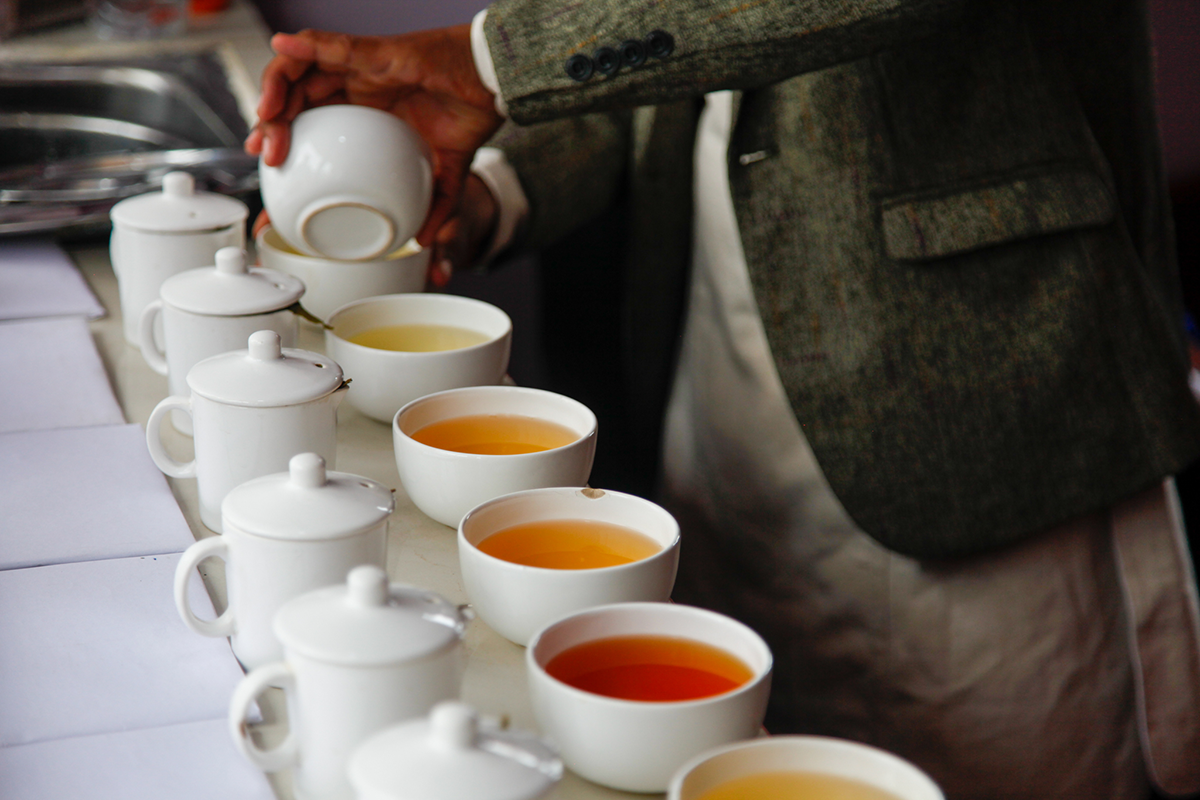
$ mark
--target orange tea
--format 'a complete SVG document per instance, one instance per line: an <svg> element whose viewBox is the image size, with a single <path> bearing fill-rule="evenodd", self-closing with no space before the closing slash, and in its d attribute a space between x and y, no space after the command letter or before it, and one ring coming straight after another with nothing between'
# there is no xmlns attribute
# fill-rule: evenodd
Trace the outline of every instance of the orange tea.
<svg viewBox="0 0 1200 800"><path fill-rule="evenodd" d="M430 424L411 434L411 438L423 444L441 449L464 453L495 455L507 455L533 453L561 447L577 440L580 436L569 428L550 421L526 416L509 414L482 414L457 417Z"/></svg>
<svg viewBox="0 0 1200 800"><path fill-rule="evenodd" d="M654 539L630 528L598 520L560 519L538 521L520 524L490 534L477 545L479 550L496 558L526 566L574 570L609 567L641 560L659 552L662 548Z"/></svg>
<svg viewBox="0 0 1200 800"><path fill-rule="evenodd" d="M434 352L465 348L486 342L491 337L476 331L447 325L427 324L405 324L385 326L367 330L347 338L349 342L370 348L409 352Z"/></svg>
<svg viewBox="0 0 1200 800"><path fill-rule="evenodd" d="M688 701L722 694L735 689L751 680L754 674L748 665L724 650L695 640L657 635L614 636L587 642L566 649L551 659L544 669L553 677L580 690L620 699L654 702Z"/></svg>
<svg viewBox="0 0 1200 800"><path fill-rule="evenodd" d="M696 800L900 800L896 795L855 780L841 777L801 771L780 771L760 773L741 777L722 783L699 796Z"/></svg>

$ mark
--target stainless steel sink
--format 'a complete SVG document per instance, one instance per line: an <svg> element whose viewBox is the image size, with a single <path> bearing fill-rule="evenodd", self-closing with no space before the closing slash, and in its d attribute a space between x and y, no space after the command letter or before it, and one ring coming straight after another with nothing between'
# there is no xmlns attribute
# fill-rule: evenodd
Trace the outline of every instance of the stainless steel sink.
<svg viewBox="0 0 1200 800"><path fill-rule="evenodd" d="M202 187L232 195L253 196L257 189L256 163L240 151L248 130L216 52L135 60L65 64L0 64L0 236L50 230L99 230L108 225L108 211L119 199L155 189L166 172L180 168L194 173Z"/></svg>

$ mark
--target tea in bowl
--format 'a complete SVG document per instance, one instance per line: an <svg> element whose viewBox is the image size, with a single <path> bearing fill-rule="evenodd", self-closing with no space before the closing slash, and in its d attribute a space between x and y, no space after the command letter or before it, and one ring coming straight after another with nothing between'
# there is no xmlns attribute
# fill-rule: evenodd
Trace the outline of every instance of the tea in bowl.
<svg viewBox="0 0 1200 800"><path fill-rule="evenodd" d="M824 798L831 800L944 800L943 793L927 775L908 762L888 752L856 742L822 736L773 736L725 746L700 754L680 768L673 777L668 788L668 800L734 800L765 797Z"/></svg>
<svg viewBox="0 0 1200 800"><path fill-rule="evenodd" d="M452 295L417 293L364 298L340 307L327 319L326 352L337 361L354 384L347 401L362 414L390 424L399 408L420 397L452 388L500 383L507 369L511 345L512 321L501 309L482 301Z"/></svg>
<svg viewBox="0 0 1200 800"><path fill-rule="evenodd" d="M543 488L502 496L472 509L459 524L458 547L463 586L476 613L489 627L516 644L525 645L534 633L553 620L579 610L619 602L665 602L670 596L678 566L679 526L670 514L652 502L624 493L585 488Z"/></svg>
<svg viewBox="0 0 1200 800"><path fill-rule="evenodd" d="M711 748L757 736L765 713L770 687L772 656L767 644L749 627L721 614L689 606L664 603L621 603L585 610L557 620L538 632L528 644L526 659L532 706L540 729L559 750L565 765L582 777L607 787L634 792L664 792L674 772L692 757Z"/></svg>
<svg viewBox="0 0 1200 800"><path fill-rule="evenodd" d="M512 386L477 386L450 390L420 397L398 411L393 422L394 451L400 480L409 498L426 515L455 529L470 509L499 496L530 489L561 486L584 487L590 473L595 451L597 424L595 416L586 406L568 397L543 390Z"/></svg>
<svg viewBox="0 0 1200 800"><path fill-rule="evenodd" d="M305 309L325 321L339 307L359 299L390 294L420 292L425 288L429 252L412 241L379 258L355 261L345 261L304 254L289 245L273 226L267 226L259 232L256 242L257 252L263 267L278 270L300 279L306 288L303 303Z"/></svg>

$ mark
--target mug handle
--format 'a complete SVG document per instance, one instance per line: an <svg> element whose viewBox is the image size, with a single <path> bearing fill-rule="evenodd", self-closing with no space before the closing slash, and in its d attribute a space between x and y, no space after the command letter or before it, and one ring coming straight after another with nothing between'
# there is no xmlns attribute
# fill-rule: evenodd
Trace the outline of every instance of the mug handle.
<svg viewBox="0 0 1200 800"><path fill-rule="evenodd" d="M142 354L147 364L157 373L164 376L168 374L168 366L165 353L156 346L154 332L156 319L162 316L163 308L163 300L159 298L149 303L144 310L139 322L139 343Z"/></svg>
<svg viewBox="0 0 1200 800"><path fill-rule="evenodd" d="M201 635L218 638L233 635L235 628L235 621L232 612L232 607L227 607L222 614L213 620L203 620L195 615L190 605L188 588L192 573L202 561L210 557L215 557L228 561L228 543L223 536L214 536L196 542L187 548L177 566L174 577L174 598L177 609L183 621L188 628Z"/></svg>
<svg viewBox="0 0 1200 800"><path fill-rule="evenodd" d="M161 401L153 410L147 422L146 433L148 450L154 462L163 473L173 478L190 478L196 476L196 464L195 459L185 463L177 461L167 453L162 443L161 426L163 419L168 412L177 409L192 417L192 408L191 399L180 396L170 396Z"/></svg>
<svg viewBox="0 0 1200 800"><path fill-rule="evenodd" d="M289 730L284 740L275 748L264 750L258 747L250 737L246 719L251 707L268 688L278 687L287 692L294 691L295 676L290 667L283 661L263 665L254 669L240 681L232 696L229 711L229 727L235 746L244 757L264 772L275 772L295 765L297 761L298 745L295 730L296 720L289 720Z"/></svg>

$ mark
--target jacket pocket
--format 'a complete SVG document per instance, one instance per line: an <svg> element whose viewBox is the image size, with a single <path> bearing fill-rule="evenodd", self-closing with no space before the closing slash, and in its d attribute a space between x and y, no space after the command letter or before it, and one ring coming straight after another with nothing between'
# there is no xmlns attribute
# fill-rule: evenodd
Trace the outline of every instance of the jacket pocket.
<svg viewBox="0 0 1200 800"><path fill-rule="evenodd" d="M922 261L953 255L1039 235L1106 224L1114 218L1115 209L1111 194L1101 177L1090 169L1068 166L1061 169L1044 171L1006 180L933 193L928 192L890 197L880 202L882 234L886 255L897 261Z"/></svg>

